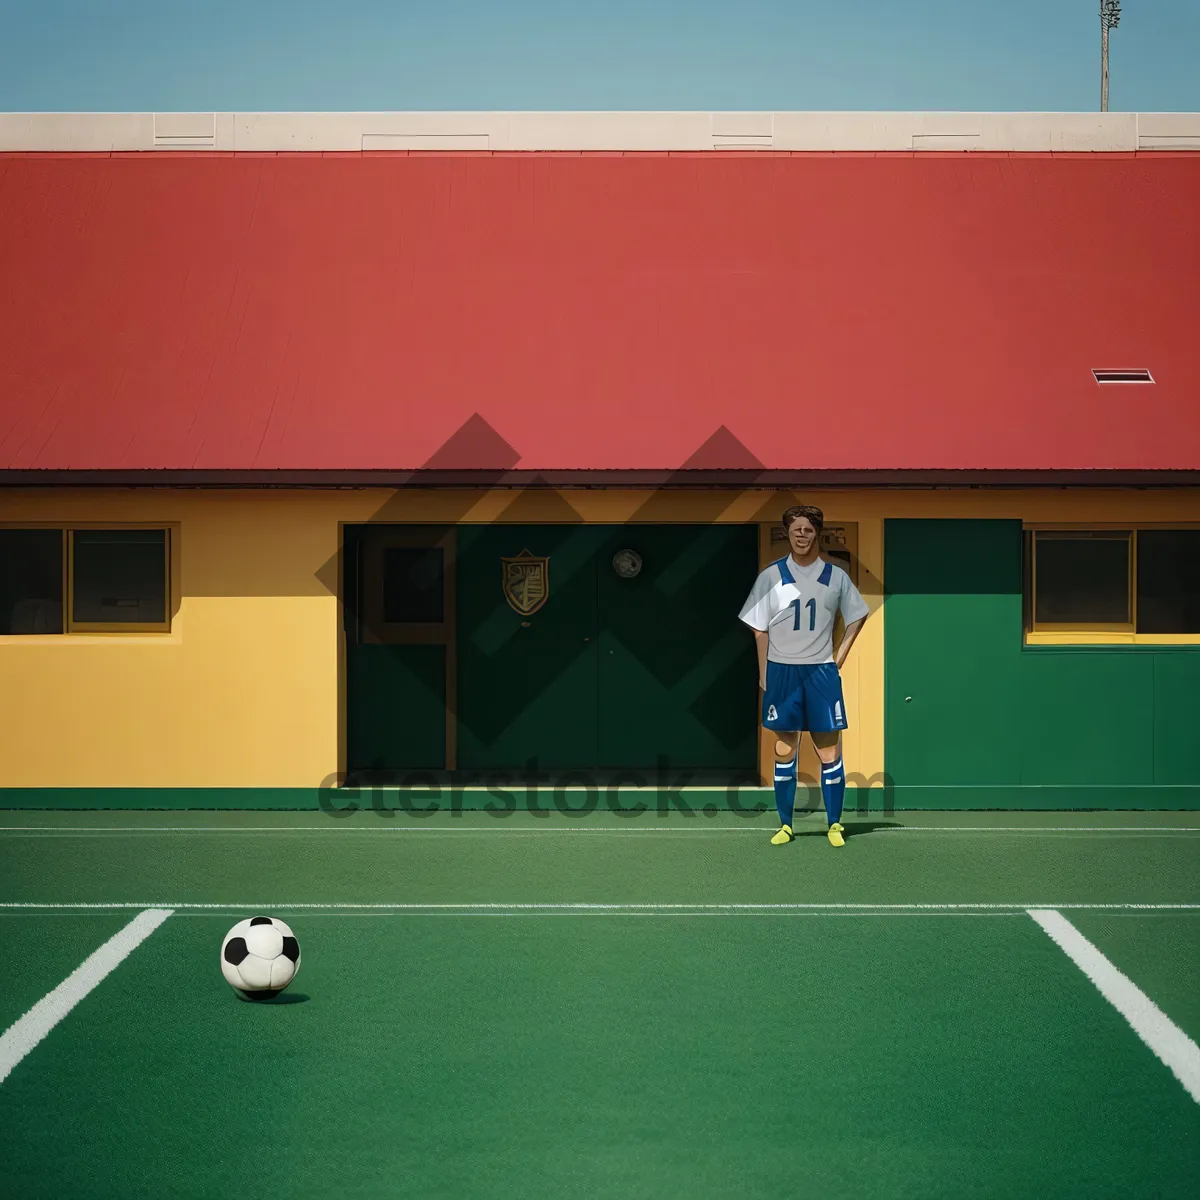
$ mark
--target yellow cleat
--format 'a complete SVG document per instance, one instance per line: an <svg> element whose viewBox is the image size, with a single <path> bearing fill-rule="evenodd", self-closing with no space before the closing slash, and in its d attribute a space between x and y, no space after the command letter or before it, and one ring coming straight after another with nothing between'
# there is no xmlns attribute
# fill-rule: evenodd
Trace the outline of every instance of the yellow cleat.
<svg viewBox="0 0 1200 1200"><path fill-rule="evenodd" d="M834 822L829 828L828 833L828 838L831 844L836 847L840 847L844 845L844 840L843 836L844 830L843 826L839 823Z"/></svg>
<svg viewBox="0 0 1200 1200"><path fill-rule="evenodd" d="M771 839L771 843L777 845L785 844L793 840L793 833L791 827L787 825L782 825L780 829Z"/></svg>

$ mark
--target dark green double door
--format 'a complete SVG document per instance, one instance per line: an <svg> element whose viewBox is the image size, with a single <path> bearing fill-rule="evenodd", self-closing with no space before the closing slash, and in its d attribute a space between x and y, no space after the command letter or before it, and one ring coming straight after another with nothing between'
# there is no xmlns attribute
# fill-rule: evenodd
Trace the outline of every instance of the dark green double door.
<svg viewBox="0 0 1200 1200"><path fill-rule="evenodd" d="M752 639L736 617L757 573L757 529L753 526L461 525L456 532L457 762L459 769L549 770L632 769L755 771L757 743L756 669ZM547 596L537 611L522 613L505 597L503 560L526 552L547 560ZM635 551L643 564L636 577L624 577L613 567L614 556L623 548Z"/></svg>

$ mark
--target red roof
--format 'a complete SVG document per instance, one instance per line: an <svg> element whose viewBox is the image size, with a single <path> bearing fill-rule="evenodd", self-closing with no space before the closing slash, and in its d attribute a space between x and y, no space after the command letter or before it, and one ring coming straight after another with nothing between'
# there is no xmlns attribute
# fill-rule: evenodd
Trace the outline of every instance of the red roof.
<svg viewBox="0 0 1200 1200"><path fill-rule="evenodd" d="M0 156L0 469L338 470L515 467L527 470L716 468L901 470L1200 469L1200 155L642 155L140 156ZM1092 368L1145 368L1155 384L1098 387Z"/></svg>

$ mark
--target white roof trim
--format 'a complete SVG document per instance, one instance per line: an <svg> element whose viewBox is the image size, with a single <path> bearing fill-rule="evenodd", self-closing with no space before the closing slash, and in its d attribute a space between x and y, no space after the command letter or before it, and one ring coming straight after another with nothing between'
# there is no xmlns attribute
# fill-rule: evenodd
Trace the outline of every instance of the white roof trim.
<svg viewBox="0 0 1200 1200"><path fill-rule="evenodd" d="M1200 150L1200 113L1137 114L1133 113L771 112L483 112L292 113L0 113L0 152L112 152L190 149L253 152L298 152L386 150L499 151L656 151L743 150L876 152L926 150L1104 152L1146 150Z"/></svg>

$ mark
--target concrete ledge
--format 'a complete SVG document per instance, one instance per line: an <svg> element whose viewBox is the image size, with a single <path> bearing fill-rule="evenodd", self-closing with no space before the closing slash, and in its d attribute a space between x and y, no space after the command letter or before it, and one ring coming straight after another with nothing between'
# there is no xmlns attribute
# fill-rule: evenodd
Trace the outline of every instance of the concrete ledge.
<svg viewBox="0 0 1200 1200"><path fill-rule="evenodd" d="M810 152L1115 152L1200 150L1200 114L1079 113L825 112L495 112L277 113L0 113L0 152L114 153L146 151L275 153L480 152L553 151L578 152L761 151Z"/></svg>

